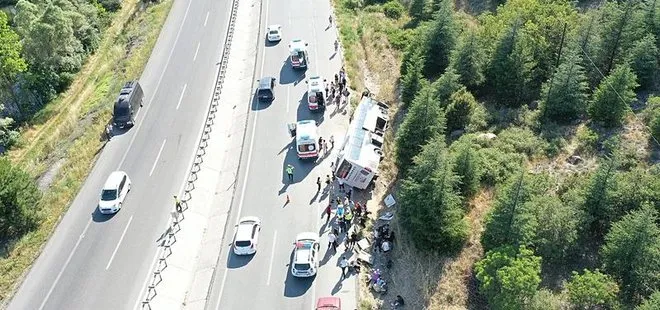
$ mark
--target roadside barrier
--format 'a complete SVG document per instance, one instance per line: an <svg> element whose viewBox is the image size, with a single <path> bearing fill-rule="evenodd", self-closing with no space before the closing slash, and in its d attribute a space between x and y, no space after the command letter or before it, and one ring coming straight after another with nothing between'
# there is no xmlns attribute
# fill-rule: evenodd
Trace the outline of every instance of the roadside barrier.
<svg viewBox="0 0 660 310"><path fill-rule="evenodd" d="M197 149L188 174L181 198L181 210L175 210L171 212L171 217L162 238L163 240L159 245L157 260L145 293L141 301L141 309L152 309L150 303L157 294L156 288L163 280L162 273L168 266L167 259L172 253L171 246L176 243L176 233L181 231L180 222L185 219L185 211L188 210L188 202L192 197L191 193L195 188L195 181L198 179L197 174L201 169L201 165L204 161L204 157L214 122L216 113L218 110L219 99L227 70L228 63L231 44L233 40L236 21L236 16L239 4L239 0L232 0L232 6L224 46L219 64L219 68L213 93L213 97L209 107L205 121L204 127L200 136Z"/></svg>

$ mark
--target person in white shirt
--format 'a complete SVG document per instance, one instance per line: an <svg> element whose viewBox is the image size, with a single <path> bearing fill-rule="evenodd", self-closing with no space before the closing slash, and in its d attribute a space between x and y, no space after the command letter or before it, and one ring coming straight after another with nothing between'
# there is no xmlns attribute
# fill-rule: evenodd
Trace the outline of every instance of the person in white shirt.
<svg viewBox="0 0 660 310"><path fill-rule="evenodd" d="M328 248L332 247L335 252L336 252L337 243L336 245L337 236L332 232L331 231L328 235L328 239L329 245L328 243Z"/></svg>
<svg viewBox="0 0 660 310"><path fill-rule="evenodd" d="M343 255L339 263L339 267L341 268L342 272L342 279L346 277L346 270L349 264L347 259L346 259Z"/></svg>

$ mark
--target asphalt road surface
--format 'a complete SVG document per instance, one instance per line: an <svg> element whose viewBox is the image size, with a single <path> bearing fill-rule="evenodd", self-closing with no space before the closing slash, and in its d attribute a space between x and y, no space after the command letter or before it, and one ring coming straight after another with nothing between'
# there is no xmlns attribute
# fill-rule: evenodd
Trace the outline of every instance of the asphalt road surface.
<svg viewBox="0 0 660 310"><path fill-rule="evenodd" d="M145 93L145 104L138 113L136 126L125 132L114 131L115 135L105 148L78 195L9 305L9 309L130 309L136 303L156 250L156 241L163 232L173 205L173 194L180 192L190 163L211 98L230 11L230 0L176 0L143 75L140 79ZM132 180L132 188L120 212L113 216L102 216L97 209L100 190L108 175L115 170L125 170Z"/></svg>
<svg viewBox="0 0 660 310"><path fill-rule="evenodd" d="M337 142L343 138L346 116L333 113L334 106L329 107L325 113L310 112L307 106L306 81L309 77L319 74L330 81L340 68L340 55L334 53L333 43L336 38L335 28L329 27L330 1L288 0L284 1L263 0L261 23L263 32L258 39L264 43L258 52L256 78L271 76L277 79L274 102L268 104L252 101L236 195L228 223L235 223L237 218L245 216L259 216L262 222L258 251L254 256L241 257L233 255L230 247L223 248L216 272L207 309L312 309L317 297L329 295L336 292L339 270L328 256L324 259L318 275L309 279L294 278L290 272L294 237L301 232L323 232L319 216L325 205L318 200L328 201L325 193L317 193L316 177L330 173L330 157L319 163L297 160L294 140L289 135L285 125L297 120L314 119L319 123L321 135L327 139L332 131ZM288 60L288 44L293 39L305 39L309 44L309 57L311 62L307 71L294 71ZM272 24L281 24L283 29L283 40L276 44L265 43L265 28ZM293 184L289 184L284 168L289 163L295 167ZM227 227L226 241L230 243L234 232L234 227ZM325 254L325 243L322 238L321 257ZM291 203L285 205L286 193L291 197Z"/></svg>

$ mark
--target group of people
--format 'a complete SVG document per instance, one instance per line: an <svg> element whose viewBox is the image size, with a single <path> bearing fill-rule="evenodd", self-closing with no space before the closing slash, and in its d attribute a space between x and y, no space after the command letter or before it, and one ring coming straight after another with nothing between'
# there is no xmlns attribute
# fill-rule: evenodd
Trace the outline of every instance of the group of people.
<svg viewBox="0 0 660 310"><path fill-rule="evenodd" d="M329 141L324 139L323 137L319 137L318 140L318 147L319 155L322 151L325 155L329 155L329 150L334 148L334 137L332 134L329 139ZM328 146L328 142L330 142L330 148Z"/></svg>
<svg viewBox="0 0 660 310"><path fill-rule="evenodd" d="M328 103L337 102L337 107L340 105L342 97L348 97L349 93L347 88L347 84L346 75L344 67L342 67L339 72L339 73L334 75L334 81L331 81L329 86L326 84L326 93L328 97Z"/></svg>
<svg viewBox="0 0 660 310"><path fill-rule="evenodd" d="M392 248L393 243L395 238L394 233L390 228L390 224L384 224L376 229L374 236L374 250L376 251L389 252Z"/></svg>

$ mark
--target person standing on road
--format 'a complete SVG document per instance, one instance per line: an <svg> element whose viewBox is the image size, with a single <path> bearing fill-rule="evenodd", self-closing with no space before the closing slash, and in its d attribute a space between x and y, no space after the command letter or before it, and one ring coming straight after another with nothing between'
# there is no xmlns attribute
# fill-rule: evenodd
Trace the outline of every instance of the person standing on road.
<svg viewBox="0 0 660 310"><path fill-rule="evenodd" d="M289 182L293 182L294 179L293 178L294 167L290 164L288 164L286 168L286 174L287 172Z"/></svg>
<svg viewBox="0 0 660 310"><path fill-rule="evenodd" d="M348 265L348 261L345 256L342 256L342 257L339 263L339 267L341 268L342 272L342 279L346 278L346 270L349 264Z"/></svg>
<svg viewBox="0 0 660 310"><path fill-rule="evenodd" d="M336 251L337 243L337 236L334 232L329 233L328 236L328 249L332 247L333 251L337 252Z"/></svg>
<svg viewBox="0 0 660 310"><path fill-rule="evenodd" d="M339 186L339 190L343 192L344 190L344 184L342 179L339 179L338 182Z"/></svg>
<svg viewBox="0 0 660 310"><path fill-rule="evenodd" d="M327 225L330 219L331 215L331 203L328 203L328 204L325 209L321 216L321 220L325 214L326 217L327 215L326 221L326 225Z"/></svg>
<svg viewBox="0 0 660 310"><path fill-rule="evenodd" d="M352 187L349 186L349 188L347 192L347 197L350 201L352 194Z"/></svg>
<svg viewBox="0 0 660 310"><path fill-rule="evenodd" d="M177 195L174 195L175 205L176 210L178 213L182 213L182 204L180 199L178 199Z"/></svg>
<svg viewBox="0 0 660 310"><path fill-rule="evenodd" d="M323 143L323 150L324 154L326 154L327 156L328 152L328 146L327 141L324 140Z"/></svg>
<svg viewBox="0 0 660 310"><path fill-rule="evenodd" d="M320 137L318 139L318 152L320 153L322 150L323 143L323 139L324 138Z"/></svg>
<svg viewBox="0 0 660 310"><path fill-rule="evenodd" d="M329 139L330 145L331 143L331 148L334 149L334 137L332 134L331 137Z"/></svg>
<svg viewBox="0 0 660 310"><path fill-rule="evenodd" d="M332 25L333 20L332 15L333 14L329 15L329 24Z"/></svg>
<svg viewBox="0 0 660 310"><path fill-rule="evenodd" d="M320 192L321 188L321 180L320 176L316 178L318 179L316 181L317 187L317 192Z"/></svg>
<svg viewBox="0 0 660 310"><path fill-rule="evenodd" d="M354 228L350 236L351 243L350 241L350 244L351 248L354 248L355 244L357 241L358 237L357 233Z"/></svg>

